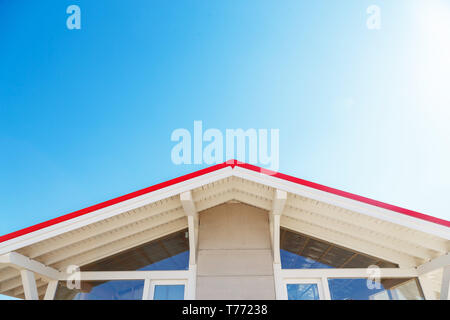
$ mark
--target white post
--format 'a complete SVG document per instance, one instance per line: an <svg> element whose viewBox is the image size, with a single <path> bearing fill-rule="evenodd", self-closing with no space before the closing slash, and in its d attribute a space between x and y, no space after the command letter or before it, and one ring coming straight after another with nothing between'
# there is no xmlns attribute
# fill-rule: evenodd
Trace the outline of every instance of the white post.
<svg viewBox="0 0 450 320"><path fill-rule="evenodd" d="M198 237L198 228L199 220L197 211L190 191L180 194L180 199L184 210L188 220L189 245L190 252L189 253L189 265L196 265L196 256Z"/></svg>
<svg viewBox="0 0 450 320"><path fill-rule="evenodd" d="M23 283L24 292L26 300L39 300L34 273L28 270L23 269L21 271L22 285Z"/></svg>
<svg viewBox="0 0 450 320"><path fill-rule="evenodd" d="M273 216L273 229L274 227L273 234L273 257L274 261L272 261L276 264L281 264L280 249L280 218L281 216L277 214Z"/></svg>
<svg viewBox="0 0 450 320"><path fill-rule="evenodd" d="M321 277L322 286L324 295L324 300L331 300L331 296L329 288L328 280L327 277Z"/></svg>
<svg viewBox="0 0 450 320"><path fill-rule="evenodd" d="M54 300L55 294L57 289L58 281L56 280L51 280L53 281L49 281L46 292L44 298L44 300Z"/></svg>
<svg viewBox="0 0 450 320"><path fill-rule="evenodd" d="M146 278L144 284L143 295L142 300L152 300L153 297L150 297L150 292L151 280L148 278Z"/></svg>
<svg viewBox="0 0 450 320"><path fill-rule="evenodd" d="M430 279L424 274L425 275L419 275L418 278L419 283L425 298L425 300L436 300L436 297L434 293L430 283Z"/></svg>
<svg viewBox="0 0 450 320"><path fill-rule="evenodd" d="M190 267L189 265L189 270L190 274L188 279L186 289L185 287L186 293L185 295L187 300L195 300L196 298L196 278L197 274L196 269L197 271L197 266L195 265L191 265Z"/></svg>
<svg viewBox="0 0 450 320"><path fill-rule="evenodd" d="M271 214L272 215L271 220L271 228L274 228L271 230L272 240L273 256L273 260L274 264L281 264L280 253L280 222L281 216L283 212L287 198L287 192L277 189L276 188L273 202Z"/></svg>
<svg viewBox="0 0 450 320"><path fill-rule="evenodd" d="M449 291L450 283L450 265L449 265L445 267L444 267L443 271L442 282L440 297L440 300L450 300L450 289Z"/></svg>
<svg viewBox="0 0 450 320"><path fill-rule="evenodd" d="M279 262L278 264L274 263L273 266L274 276L275 292L276 296L276 300L283 300L285 299L283 279L281 273L281 265Z"/></svg>

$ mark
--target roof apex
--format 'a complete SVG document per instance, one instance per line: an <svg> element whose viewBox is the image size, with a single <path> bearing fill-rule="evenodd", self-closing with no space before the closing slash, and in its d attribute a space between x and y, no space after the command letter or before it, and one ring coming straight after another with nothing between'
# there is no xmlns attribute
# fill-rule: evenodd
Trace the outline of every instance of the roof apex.
<svg viewBox="0 0 450 320"><path fill-rule="evenodd" d="M450 227L450 221L428 215L389 204L326 186L260 167L233 159L230 159L225 162L208 167L202 169L137 191L82 209L14 232L0 236L0 243L31 233L86 214L128 200L192 179L198 177L229 167L234 171L237 168L241 168L286 181L346 198L413 217L447 227Z"/></svg>

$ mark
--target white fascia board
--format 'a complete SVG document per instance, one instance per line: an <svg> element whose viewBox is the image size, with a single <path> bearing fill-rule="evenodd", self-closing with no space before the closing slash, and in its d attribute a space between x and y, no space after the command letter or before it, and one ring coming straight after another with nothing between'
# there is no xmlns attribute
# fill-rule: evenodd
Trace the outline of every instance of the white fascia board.
<svg viewBox="0 0 450 320"><path fill-rule="evenodd" d="M450 240L450 228L434 223L417 218L412 217L390 210L382 208L358 201L305 186L288 181L262 173L257 172L240 167L234 167L233 172L233 176L270 186L274 188L279 189L301 196L309 198L347 209L356 212L375 218L403 226L449 240Z"/></svg>
<svg viewBox="0 0 450 320"><path fill-rule="evenodd" d="M18 249L32 244L82 227L114 216L155 202L167 198L174 196L179 194L228 177L232 175L232 167L226 167L212 172L154 191L98 210L97 210L75 218L47 227L13 239L0 243L0 255L6 253L11 252Z"/></svg>

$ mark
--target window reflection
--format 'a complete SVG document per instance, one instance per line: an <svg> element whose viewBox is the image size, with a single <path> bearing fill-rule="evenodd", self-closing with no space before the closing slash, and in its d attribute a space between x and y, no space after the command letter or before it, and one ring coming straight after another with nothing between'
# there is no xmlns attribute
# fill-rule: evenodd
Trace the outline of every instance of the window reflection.
<svg viewBox="0 0 450 320"><path fill-rule="evenodd" d="M306 269L329 268L366 268L372 265L376 265L382 268L395 268L399 265L373 257L360 253L350 249L340 247L333 244L282 228L281 227L280 244L281 265L283 269Z"/></svg>
<svg viewBox="0 0 450 320"><path fill-rule="evenodd" d="M154 290L154 295L153 299L156 300L184 300L184 294L185 286L183 285L155 285Z"/></svg>
<svg viewBox="0 0 450 320"><path fill-rule="evenodd" d="M330 279L328 280L331 297L332 300L424 300L423 295L419 286L416 278L400 279L383 279L378 282L372 282L368 283L367 279L355 278L353 279Z"/></svg>
<svg viewBox="0 0 450 320"><path fill-rule="evenodd" d="M288 300L320 300L318 289L318 285L313 283L307 283L309 284L304 283L306 284L287 284Z"/></svg>
<svg viewBox="0 0 450 320"><path fill-rule="evenodd" d="M143 294L144 280L115 280L113 281L81 281L81 289L68 289L63 282L59 284L55 295L55 300L141 300Z"/></svg>
<svg viewBox="0 0 450 320"><path fill-rule="evenodd" d="M130 249L117 254L81 267L81 271L134 271L139 270L143 271L156 270L188 270L189 266L189 244L187 236L187 231L186 229L167 236Z"/></svg>

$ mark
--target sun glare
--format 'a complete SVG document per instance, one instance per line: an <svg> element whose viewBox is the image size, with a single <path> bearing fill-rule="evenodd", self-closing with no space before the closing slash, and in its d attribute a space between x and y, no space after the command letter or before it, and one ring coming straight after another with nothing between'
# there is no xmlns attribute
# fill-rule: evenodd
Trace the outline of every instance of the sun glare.
<svg viewBox="0 0 450 320"><path fill-rule="evenodd" d="M419 84L418 89L420 93L422 107L427 108L434 123L439 125L442 130L441 124L448 128L448 121L450 117L450 89L449 85L450 81L450 2L438 0L423 1L416 9L417 25L418 29L414 37L420 45L419 53L417 53L419 58L415 67L417 71L417 80Z"/></svg>

